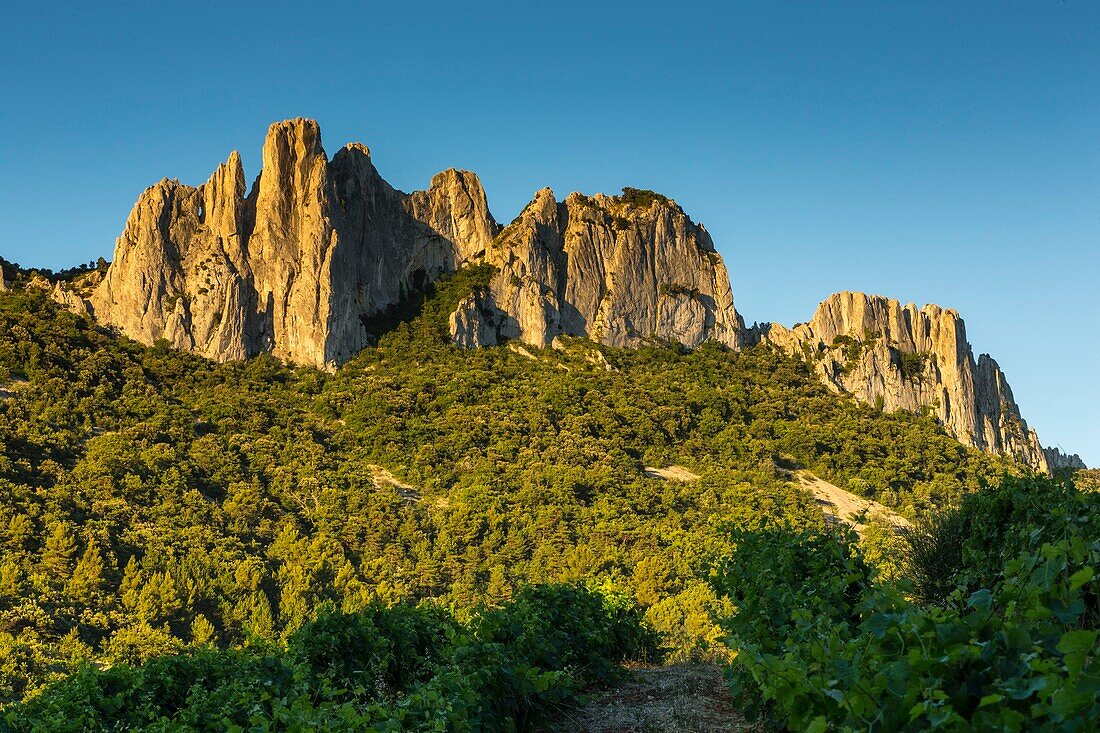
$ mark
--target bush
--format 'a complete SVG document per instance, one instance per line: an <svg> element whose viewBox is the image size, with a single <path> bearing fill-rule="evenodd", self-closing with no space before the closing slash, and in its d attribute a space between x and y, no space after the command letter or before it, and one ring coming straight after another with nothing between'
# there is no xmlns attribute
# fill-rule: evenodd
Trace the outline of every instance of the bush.
<svg viewBox="0 0 1100 733"><path fill-rule="evenodd" d="M922 603L938 603L944 601L956 587L963 564L964 545L969 531L964 513L958 510L949 510L928 514L902 532L905 569L912 583L915 596Z"/></svg>
<svg viewBox="0 0 1100 733"><path fill-rule="evenodd" d="M1096 533L1097 501L1076 491L1071 483L1034 477L1010 480L965 501L955 516L932 531L937 544L951 545L960 534L958 515L968 520L958 577L965 581L995 576L998 580L987 587L954 590L940 605L922 605L906 597L907 584L885 585L870 582L848 542L791 533L760 534L749 543L762 559L741 558L743 544L718 579L745 600L729 623L731 647L735 650L734 691L791 730L821 731L968 730L1086 730L1100 715L1100 647L1096 625L1097 569L1100 565L1100 533ZM764 576L776 585L763 604L750 600ZM813 588L812 573L821 572L819 591Z"/></svg>
<svg viewBox="0 0 1100 733"><path fill-rule="evenodd" d="M473 731L525 730L570 703L583 686L615 679L619 662L653 652L653 634L642 627L639 610L621 596L572 586L531 586L502 608L483 610L465 627L439 608L372 604L361 613L347 615L327 608L291 636L287 650L257 648L220 651L208 648L153 659L138 667L122 665L105 671L87 667L26 702L8 707L0 715L0 731L222 730Z"/></svg>
<svg viewBox="0 0 1100 733"><path fill-rule="evenodd" d="M927 361L930 357L929 353L911 352L905 352L900 350L896 352L896 364L903 379L919 381L923 375Z"/></svg>
<svg viewBox="0 0 1100 733"><path fill-rule="evenodd" d="M523 588L504 609L484 613L477 621L476 634L479 639L504 645L534 665L548 669L569 669L586 683L607 683L617 676L620 663L627 659L657 659L659 655L656 636L642 622L642 611L625 595L591 590L575 585L537 585Z"/></svg>
<svg viewBox="0 0 1100 733"><path fill-rule="evenodd" d="M623 187L621 196L615 197L618 202L623 203L633 208L644 209L648 209L655 201L665 203L669 201L667 197L651 190Z"/></svg>
<svg viewBox="0 0 1100 733"><path fill-rule="evenodd" d="M442 658L443 651L453 639L458 627L452 616L439 609L428 606L417 607L401 604L388 608L376 601L357 614L339 613L330 608L322 610L316 619L296 631L289 640L289 654L296 660L304 664L315 674L326 677L339 685L366 692L397 691L427 678Z"/></svg>

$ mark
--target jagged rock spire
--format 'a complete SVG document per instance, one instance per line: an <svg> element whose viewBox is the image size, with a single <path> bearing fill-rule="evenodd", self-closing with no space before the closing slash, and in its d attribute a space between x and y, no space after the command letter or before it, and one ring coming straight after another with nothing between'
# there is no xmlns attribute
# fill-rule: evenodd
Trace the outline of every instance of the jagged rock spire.
<svg viewBox="0 0 1100 733"><path fill-rule="evenodd" d="M97 319L146 344L164 338L174 346L220 360L239 359L265 351L292 362L329 368L348 360L367 343L362 319L397 302L417 278L436 277L483 251L497 230L476 175L452 170L436 176L428 190L407 195L395 190L378 176L366 147L352 143L328 161L316 122L302 118L272 124L263 146L263 168L247 199L240 159L236 152L198 189L165 179L142 193L118 241L113 264L90 300Z"/></svg>

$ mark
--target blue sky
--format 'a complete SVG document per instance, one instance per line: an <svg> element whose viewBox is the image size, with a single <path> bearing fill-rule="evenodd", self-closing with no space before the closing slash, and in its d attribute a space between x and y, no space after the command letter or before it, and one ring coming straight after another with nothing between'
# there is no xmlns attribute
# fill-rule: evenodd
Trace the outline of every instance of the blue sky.
<svg viewBox="0 0 1100 733"><path fill-rule="evenodd" d="M1055 2L802 2L785 3L317 3L213 3L11 4L0 29L0 255L27 265L57 268L106 256L140 190L165 176L200 184L233 148L241 150L248 179L256 175L264 131L273 120L303 115L319 119L329 153L353 139L369 144L382 175L405 191L424 186L434 172L452 166L474 170L483 178L495 217L508 222L538 188L615 192L626 185L664 191L708 227L727 262L738 307L748 320L806 321L819 301L835 290L861 290L958 308L976 350L997 357L1027 418L1043 438L1100 465L1100 305L1100 3L1086 0Z"/></svg>

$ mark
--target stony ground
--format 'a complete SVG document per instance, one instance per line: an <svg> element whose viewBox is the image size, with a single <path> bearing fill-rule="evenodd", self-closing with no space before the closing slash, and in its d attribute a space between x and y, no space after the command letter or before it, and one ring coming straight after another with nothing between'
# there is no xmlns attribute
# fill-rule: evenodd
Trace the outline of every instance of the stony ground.
<svg viewBox="0 0 1100 733"><path fill-rule="evenodd" d="M683 664L631 669L629 678L618 686L598 696L582 708L568 713L560 730L566 733L727 733L761 730L747 723L735 708L720 667L713 664Z"/></svg>

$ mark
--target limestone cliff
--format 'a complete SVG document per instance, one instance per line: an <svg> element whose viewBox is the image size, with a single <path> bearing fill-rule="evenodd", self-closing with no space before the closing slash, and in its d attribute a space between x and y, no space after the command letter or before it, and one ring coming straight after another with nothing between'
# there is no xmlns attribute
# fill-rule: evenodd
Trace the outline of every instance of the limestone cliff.
<svg viewBox="0 0 1100 733"><path fill-rule="evenodd" d="M810 322L787 329L774 324L746 331L735 307L728 274L705 228L691 220L675 201L649 191L624 189L621 196L571 194L562 202L544 188L503 231L494 221L477 175L451 169L435 176L426 190L405 194L383 181L363 144L349 144L328 159L315 121L298 119L272 124L263 147L263 166L248 195L241 160L235 151L200 187L164 179L140 195L117 241L113 263L53 288L55 300L147 344L158 340L223 361L269 352L287 361L330 368L349 360L372 339L365 323L445 273L470 262L494 266L489 288L469 294L450 316L451 338L464 348L483 347L516 338L534 346L550 346L559 335L584 336L612 346L632 347L658 340L694 347L711 340L735 347L761 339L808 358L827 385L888 409L931 410L960 441L990 453L1011 455L1041 470L1081 464L1078 458L1043 448L1021 417L1005 377L990 356L974 357L958 314L932 305L921 308L876 296L841 292L823 302Z"/></svg>
<svg viewBox="0 0 1100 733"><path fill-rule="evenodd" d="M244 178L239 156L235 153L217 169L206 183L196 188L165 179L146 190L137 201L116 244L114 258L103 280L90 296L91 309L100 322L118 327L127 336L146 343L165 338L171 345L218 359L240 359L253 352L246 334L250 273L241 236L243 209Z"/></svg>
<svg viewBox="0 0 1100 733"><path fill-rule="evenodd" d="M1075 454L1067 454L1058 448L1054 447L1044 448L1048 466L1051 471L1056 471L1066 469L1072 470L1087 469L1086 465L1079 455Z"/></svg>
<svg viewBox="0 0 1100 733"><path fill-rule="evenodd" d="M171 345L220 360L239 359L265 351L292 362L330 367L347 361L370 341L363 322L444 273L467 263L489 263L498 268L489 292L469 297L451 318L454 340L465 346L482 346L513 338L545 346L558 334L585 335L611 345L632 346L653 339L679 342L690 347L711 339L736 347L742 323L735 310L727 273L705 229L691 221L674 202L650 192L626 190L622 197L572 195L560 203L544 189L511 226L500 232L487 206L484 190L475 174L450 169L434 177L426 190L404 195L379 176L366 146L351 143L328 160L316 122L297 118L272 125L263 147L263 168L247 196L240 156L233 152L205 184L195 187L165 179L141 194L116 245L114 261L88 301L67 292L56 294L75 310L86 305L97 320L147 344L165 338Z"/></svg>
<svg viewBox="0 0 1100 733"><path fill-rule="evenodd" d="M454 340L467 347L517 338L536 346L549 345L558 334L586 336L610 345L632 347L651 340L675 341L691 348L711 339L737 348L743 323L734 307L728 274L705 228L692 222L675 202L651 192L626 189L621 197L587 196L575 192L559 203L549 189L542 189L514 222L490 244L485 260L497 268L488 293L467 299L451 319Z"/></svg>
<svg viewBox="0 0 1100 733"><path fill-rule="evenodd" d="M452 269L484 249L497 230L476 175L452 170L435 177L428 190L406 195L387 185L376 172L366 147L352 143L328 161L316 122L299 118L271 125L263 150L263 168L247 198L240 157L234 152L206 183L196 188L164 179L140 196L116 245L114 260L89 302L95 318L146 344L163 338L176 347L221 360L240 359L266 350L291 362L329 367L346 361L367 343L363 319L393 304L418 283Z"/></svg>
<svg viewBox="0 0 1100 733"><path fill-rule="evenodd" d="M931 409L948 431L962 442L991 454L1008 455L1043 472L1051 469L1050 461L1034 430L1027 427L1005 377L995 360L984 354L975 359L958 312L933 305L902 305L896 300L861 293L843 292L834 294L820 304L811 321L789 329L773 323L760 328L760 338L791 353L804 356L828 386L889 410L902 409L913 411Z"/></svg>

